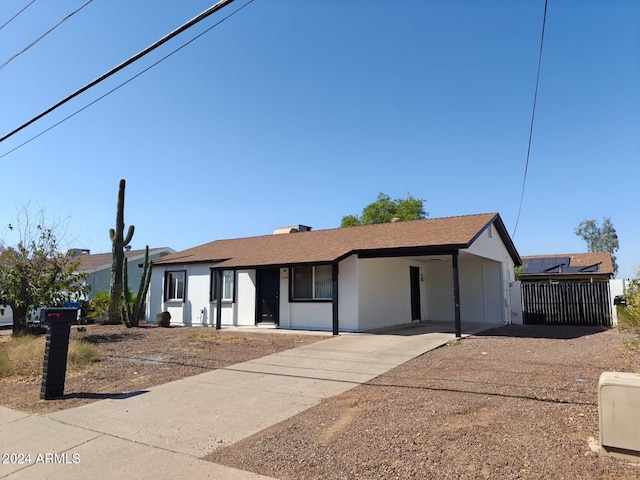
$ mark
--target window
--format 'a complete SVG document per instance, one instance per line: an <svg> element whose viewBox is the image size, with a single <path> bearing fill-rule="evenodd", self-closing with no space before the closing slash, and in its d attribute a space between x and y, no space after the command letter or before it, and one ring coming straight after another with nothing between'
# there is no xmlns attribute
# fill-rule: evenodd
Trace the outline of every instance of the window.
<svg viewBox="0 0 640 480"><path fill-rule="evenodd" d="M292 268L292 296L293 300L331 300L332 296L332 265L321 265L315 266L296 267Z"/></svg>
<svg viewBox="0 0 640 480"><path fill-rule="evenodd" d="M235 272L234 270L222 270L222 301L231 302L235 300L234 294ZM211 301L216 301L216 272L212 270L211 275Z"/></svg>
<svg viewBox="0 0 640 480"><path fill-rule="evenodd" d="M165 290L164 301L174 301L179 300L184 301L185 287L185 281L186 271L173 271L165 273Z"/></svg>

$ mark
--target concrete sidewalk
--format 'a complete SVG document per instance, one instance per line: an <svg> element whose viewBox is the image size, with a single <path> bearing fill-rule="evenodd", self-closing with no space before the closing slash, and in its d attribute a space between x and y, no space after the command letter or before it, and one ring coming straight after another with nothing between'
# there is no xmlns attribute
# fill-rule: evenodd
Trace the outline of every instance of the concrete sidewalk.
<svg viewBox="0 0 640 480"><path fill-rule="evenodd" d="M128 477L153 480L168 478L262 479L266 477L218 465L198 459L215 450L227 446L318 404L323 399L340 394L455 338L445 325L425 322L398 329L371 333L343 334L319 342L162 385L115 399L102 400L80 407L41 416L28 414L0 407L0 477L13 480L59 478L72 479ZM465 336L492 326L473 325L463 328Z"/></svg>

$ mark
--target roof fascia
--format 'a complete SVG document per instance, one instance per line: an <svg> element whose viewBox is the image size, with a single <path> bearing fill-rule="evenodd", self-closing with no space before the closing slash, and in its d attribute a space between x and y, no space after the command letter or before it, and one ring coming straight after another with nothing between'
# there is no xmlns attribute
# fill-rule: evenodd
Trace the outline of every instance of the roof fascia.
<svg viewBox="0 0 640 480"><path fill-rule="evenodd" d="M417 256L450 255L466 247L466 245L460 244L452 244L448 245L442 245L431 247L402 247L378 249L366 250L357 250L350 253L352 254L357 254L359 258L377 258L392 257Z"/></svg>

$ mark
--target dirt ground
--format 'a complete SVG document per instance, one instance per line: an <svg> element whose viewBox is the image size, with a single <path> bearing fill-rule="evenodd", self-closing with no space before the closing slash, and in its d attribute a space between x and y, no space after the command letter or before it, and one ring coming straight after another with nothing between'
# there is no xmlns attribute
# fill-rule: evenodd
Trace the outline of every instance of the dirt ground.
<svg viewBox="0 0 640 480"><path fill-rule="evenodd" d="M615 329L509 326L474 336L425 354L377 378L238 443L210 454L207 460L282 479L640 479L640 465L597 454L599 433L597 387L602 371L639 371L640 355L623 348L624 337Z"/></svg>
<svg viewBox="0 0 640 480"><path fill-rule="evenodd" d="M31 413L44 413L71 408L102 399L136 391L303 345L326 339L328 335L281 333L271 330L257 333L224 329L219 331L211 328L158 328L154 326L129 329L121 325L88 325L84 333L77 333L77 327L72 327L72 338L83 339L97 347L101 354L101 359L83 372L67 372L63 397L55 400L40 400L41 376L21 379L0 379L0 405Z"/></svg>
<svg viewBox="0 0 640 480"><path fill-rule="evenodd" d="M583 327L506 326L464 339L425 354L377 378L231 446L212 452L204 459L281 479L631 479L640 478L640 465L598 454L599 434L597 396L598 378L603 371L640 371L640 352L632 347L632 335L615 329ZM39 413L67 408L130 391L134 391L329 337L305 334L257 333L180 328L165 329L155 328L128 329L117 326L92 326L82 336L102 350L102 360L83 373L68 376L62 400L39 401L40 378L0 382L0 404L15 409Z"/></svg>

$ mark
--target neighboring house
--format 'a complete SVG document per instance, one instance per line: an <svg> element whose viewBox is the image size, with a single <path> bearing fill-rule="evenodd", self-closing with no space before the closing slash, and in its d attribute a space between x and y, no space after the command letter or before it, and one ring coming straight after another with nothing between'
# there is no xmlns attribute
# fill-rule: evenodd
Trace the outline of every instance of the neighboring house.
<svg viewBox="0 0 640 480"><path fill-rule="evenodd" d="M522 256L523 269L520 274L519 279L524 282L545 280L558 281L609 281L614 276L613 264L611 256L608 252L595 252L593 253L555 254L526 256Z"/></svg>
<svg viewBox="0 0 640 480"><path fill-rule="evenodd" d="M618 322L611 292L610 282L614 275L612 256L606 252L590 253L533 255L535 256L522 256L523 268L519 275L521 285L523 324L583 325L600 326L610 326Z"/></svg>
<svg viewBox="0 0 640 480"><path fill-rule="evenodd" d="M520 265L520 258L498 213L490 213L313 231L308 227L301 226L278 229L271 235L215 241L161 258L153 262L148 315L152 320L158 312L169 311L173 325L276 325L280 328L356 332L417 321L449 321L459 334L461 323L511 324L511 290L515 266Z"/></svg>
<svg viewBox="0 0 640 480"><path fill-rule="evenodd" d="M66 253L75 257L80 263L80 270L88 275L86 283L91 288L86 298L91 299L97 292L104 291L109 291L110 287L112 260L112 252L107 253L91 254L89 250L79 249L73 249ZM125 259L129 261L128 276L128 282L131 289L137 293L142 274L142 266L144 261L145 249L139 250L125 250ZM149 259L154 260L170 254L175 253L175 250L167 247L149 248Z"/></svg>

